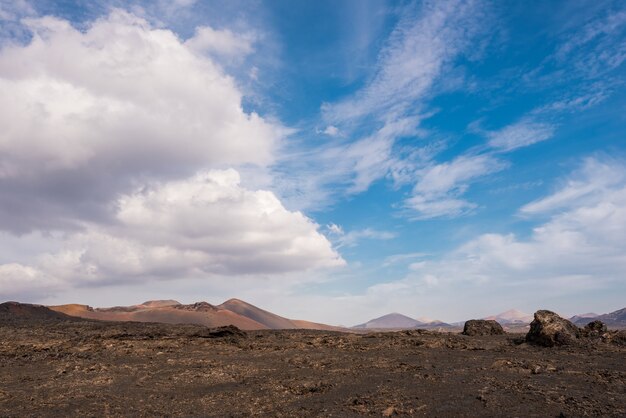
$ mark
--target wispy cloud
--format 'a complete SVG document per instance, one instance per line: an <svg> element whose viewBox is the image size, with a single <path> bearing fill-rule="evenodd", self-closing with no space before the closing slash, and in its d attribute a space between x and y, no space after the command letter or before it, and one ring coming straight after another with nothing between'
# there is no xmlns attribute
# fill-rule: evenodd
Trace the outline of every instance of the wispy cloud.
<svg viewBox="0 0 626 418"><path fill-rule="evenodd" d="M576 32L575 37L568 33L567 41L563 42L553 56L558 61L570 61L574 58L575 67L588 77L594 77L612 70L620 66L626 58L626 44L623 40L623 36L626 29L626 11L607 8L606 13L593 19Z"/></svg>
<svg viewBox="0 0 626 418"><path fill-rule="evenodd" d="M369 286L363 293L343 296L333 302L356 307L386 305L393 310L404 309L409 313L422 314L426 312L447 318L456 315L467 315L467 310L486 315L497 309L505 309L522 301L531 310L558 303L573 314L580 308L580 300L589 303L588 293L609 289L619 289L618 296L604 298L603 303L624 303L620 298L626 288L622 273L626 270L626 169L623 161L603 158L588 158L581 167L562 181L562 186L540 201L542 207L534 206L532 215L548 214L549 218L534 229L529 237L519 237L514 234L484 233L435 259L426 259L411 264L405 278ZM464 312L455 312L457 303L463 306ZM607 310L606 305L600 304L598 309ZM592 192L572 192L572 190L587 190ZM566 295L568 302L561 302Z"/></svg>
<svg viewBox="0 0 626 418"><path fill-rule="evenodd" d="M335 248L348 247L354 247L362 240L390 240L396 238L397 234L392 232L368 228L346 232L339 226L335 224L331 224L326 227L330 236L330 237L335 243Z"/></svg>
<svg viewBox="0 0 626 418"><path fill-rule="evenodd" d="M480 32L482 27L479 22L482 16L483 5L476 1L463 2L457 1L426 3L416 11L408 7L400 21L390 36L386 46L381 50L375 73L365 87L358 91L353 96L333 104L325 104L322 109L325 118L336 123L353 123L364 117L372 116L380 121L392 120L410 111L409 107L414 107L416 101L422 100L434 83L441 75L443 70L471 41L473 36Z"/></svg>
<svg viewBox="0 0 626 418"><path fill-rule="evenodd" d="M487 6L480 1L444 2L423 3L418 8L413 4L403 9L399 21L380 52L374 71L363 87L347 97L336 102L323 104L321 109L323 122L341 132L346 140L338 142L334 141L298 156L298 172L307 174L301 179L291 177L290 186L298 191L295 197L314 196L313 202L300 199L300 204L320 204L320 199L327 199L341 191L350 194L364 192L374 181L388 176L393 180L407 181L407 173L415 171L415 161L408 159L395 149L398 137L415 137L421 134L420 121L431 113L425 107L434 85L446 76L446 72L474 39L484 30ZM293 154L289 154L288 164L293 164ZM294 196L293 191L286 190L286 196ZM419 166L424 162L424 158L418 158ZM422 147L428 149L430 144L424 143ZM413 157L420 153L410 152ZM295 170L287 170L290 174Z"/></svg>
<svg viewBox="0 0 626 418"><path fill-rule="evenodd" d="M405 201L405 207L412 209L415 213L408 216L418 219L428 219L440 217L454 217L462 215L475 208L475 204L459 198L467 189L470 183L483 176L497 172L506 167L505 163L488 154L463 155L451 161L430 166L418 172L418 180L413 189L412 197Z"/></svg>
<svg viewBox="0 0 626 418"><path fill-rule="evenodd" d="M224 57L234 57L241 58L253 51L253 45L256 40L256 35L252 33L236 34L228 29L224 29L218 30L208 26L205 26L196 28L194 36L186 41L185 45L195 51L202 53L213 54Z"/></svg>
<svg viewBox="0 0 626 418"><path fill-rule="evenodd" d="M385 267L401 263L408 263L412 260L428 256L428 253L416 252L412 253L408 253L396 254L389 256L385 257L383 264L384 268Z"/></svg>
<svg viewBox="0 0 626 418"><path fill-rule="evenodd" d="M511 151L519 148L528 146L549 139L553 136L555 129L553 125L546 123L540 123L528 119L524 119L511 125L509 125L498 131L488 133L488 145L501 151Z"/></svg>
<svg viewBox="0 0 626 418"><path fill-rule="evenodd" d="M582 167L568 178L558 191L549 196L527 204L520 209L520 213L524 215L550 214L558 210L565 210L569 208L598 202L605 198L608 191L626 182L626 170L621 167L618 161L601 161L596 158L587 158Z"/></svg>

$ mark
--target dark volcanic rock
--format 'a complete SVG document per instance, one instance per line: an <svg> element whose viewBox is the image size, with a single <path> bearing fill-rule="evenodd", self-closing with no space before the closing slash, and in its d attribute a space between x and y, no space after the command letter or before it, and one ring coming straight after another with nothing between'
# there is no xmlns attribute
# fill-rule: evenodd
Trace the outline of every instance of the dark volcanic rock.
<svg viewBox="0 0 626 418"><path fill-rule="evenodd" d="M463 333L464 335L473 336L498 335L501 335L505 333L501 325L497 321L493 320L469 320L465 323Z"/></svg>
<svg viewBox="0 0 626 418"><path fill-rule="evenodd" d="M246 333L235 326L231 325L201 330L192 335L196 337L207 338L214 338L237 337L246 337Z"/></svg>
<svg viewBox="0 0 626 418"><path fill-rule="evenodd" d="M606 332L607 330L607 326L603 322L598 320L595 320L590 322L585 326L585 330L591 331L595 331L601 333Z"/></svg>
<svg viewBox="0 0 626 418"><path fill-rule="evenodd" d="M526 341L533 344L549 347L563 345L573 344L581 336L581 332L579 328L571 322L561 317L557 314L551 311L545 310L539 310L534 315L534 319L530 325L530 329L526 336Z"/></svg>
<svg viewBox="0 0 626 418"><path fill-rule="evenodd" d="M603 322L598 320L595 320L590 322L586 325L582 331L582 333L585 337L594 338L598 338L607 333L607 326Z"/></svg>

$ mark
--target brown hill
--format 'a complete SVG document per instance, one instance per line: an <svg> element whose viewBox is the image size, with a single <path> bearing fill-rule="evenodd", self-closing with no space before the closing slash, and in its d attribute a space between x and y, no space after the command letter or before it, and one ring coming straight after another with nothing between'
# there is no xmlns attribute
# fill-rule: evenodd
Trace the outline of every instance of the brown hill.
<svg viewBox="0 0 626 418"><path fill-rule="evenodd" d="M104 308L93 308L87 305L73 304L54 306L48 307L53 311L76 317L99 320L114 321L158 322L173 324L195 324L213 327L232 325L244 330L277 329L307 329L337 331L344 330L343 328L301 320L291 320L262 309L239 299L231 299L219 305L215 306L206 302L197 302L192 304L184 305L174 300L147 301L139 305L123 306Z"/></svg>
<svg viewBox="0 0 626 418"><path fill-rule="evenodd" d="M50 306L52 310L73 316L98 320L117 321L159 322L173 324L195 324L213 327L232 325L245 330L252 330L267 329L268 327L251 319L224 309L219 309L205 302L201 302L190 305L171 305L154 307L142 305L137 305L126 307L102 308L92 308L86 305L72 304L68 305Z"/></svg>
<svg viewBox="0 0 626 418"><path fill-rule="evenodd" d="M7 319L28 319L51 320L67 320L72 318L63 313L57 312L42 305L27 304L11 301L10 301L0 304L0 317Z"/></svg>
<svg viewBox="0 0 626 418"><path fill-rule="evenodd" d="M348 331L346 328L318 323L308 321L304 320L290 320L295 326L298 329L316 330L337 331L345 332Z"/></svg>
<svg viewBox="0 0 626 418"><path fill-rule="evenodd" d="M181 303L175 300L153 300L147 301L141 304L140 306L151 307L164 307L168 306L181 305Z"/></svg>
<svg viewBox="0 0 626 418"><path fill-rule="evenodd" d="M294 322L288 319L264 310L239 299L230 299L217 307L223 309L224 309L238 314L251 319L264 325L270 329L294 329L299 327Z"/></svg>

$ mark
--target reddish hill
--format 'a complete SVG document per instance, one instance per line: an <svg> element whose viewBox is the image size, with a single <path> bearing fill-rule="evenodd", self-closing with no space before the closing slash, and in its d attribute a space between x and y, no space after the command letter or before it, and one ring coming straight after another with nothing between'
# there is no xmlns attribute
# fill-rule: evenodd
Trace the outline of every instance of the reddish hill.
<svg viewBox="0 0 626 418"><path fill-rule="evenodd" d="M295 326L298 329L316 330L337 331L345 332L348 331L346 328L317 323L304 320L290 320Z"/></svg>
<svg viewBox="0 0 626 418"><path fill-rule="evenodd" d="M11 301L0 304L0 317L11 319L42 319L47 320L51 319L58 320L64 320L71 319L69 316L63 313L57 312L42 305L27 304Z"/></svg>
<svg viewBox="0 0 626 418"><path fill-rule="evenodd" d="M248 318L260 323L271 329L293 329L299 327L290 320L259 308L241 300L237 299L230 299L217 307L219 308L227 310Z"/></svg>
<svg viewBox="0 0 626 418"><path fill-rule="evenodd" d="M67 305L51 306L50 309L69 315L97 320L118 321L159 322L173 324L195 324L213 327L232 325L244 330L252 330L267 329L267 327L253 320L224 309L219 309L205 302L202 302L190 305L170 305L153 307L145 304L126 307L102 308L92 308L86 305L71 304Z"/></svg>
<svg viewBox="0 0 626 418"><path fill-rule="evenodd" d="M195 324L213 327L232 325L244 330L279 329L308 329L331 330L345 330L341 328L302 320L291 320L262 309L238 299L231 299L219 305L215 306L206 302L199 302L192 304L184 305L174 300L148 301L139 305L121 306L106 308L93 308L87 305L71 304L55 306L50 306L51 310L71 316L98 320L119 321L156 322L175 324Z"/></svg>

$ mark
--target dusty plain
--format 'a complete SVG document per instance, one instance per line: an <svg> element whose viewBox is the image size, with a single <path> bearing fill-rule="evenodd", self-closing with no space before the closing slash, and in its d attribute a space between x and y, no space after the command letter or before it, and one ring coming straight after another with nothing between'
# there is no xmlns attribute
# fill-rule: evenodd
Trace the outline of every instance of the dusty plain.
<svg viewBox="0 0 626 418"><path fill-rule="evenodd" d="M229 327L213 330L201 326L52 319L18 319L0 319L0 417L56 416L213 416L218 417L275 416L279 417L312 416L344 417L357 416L439 416L578 417L587 416L626 417L626 347L597 341L574 346L544 348L523 343L523 334L477 337L418 330L364 334L305 330L243 332Z"/></svg>

